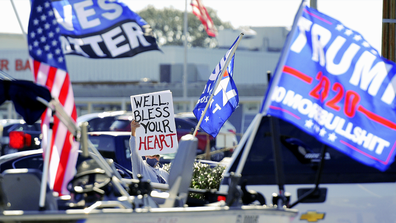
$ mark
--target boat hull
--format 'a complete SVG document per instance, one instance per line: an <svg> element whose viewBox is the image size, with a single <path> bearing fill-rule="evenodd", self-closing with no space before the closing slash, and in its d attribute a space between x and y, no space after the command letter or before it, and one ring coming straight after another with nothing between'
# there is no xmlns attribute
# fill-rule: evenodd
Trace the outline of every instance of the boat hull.
<svg viewBox="0 0 396 223"><path fill-rule="evenodd" d="M263 206L243 206L238 208L228 207L201 207L169 208L131 209L97 209L89 211L80 209L63 211L4 211L0 218L0 222L80 222L123 223L127 222L134 223L151 223L174 223L179 222L198 223L217 222L215 223L244 222L277 222L282 223L291 222L298 213L295 209L280 209Z"/></svg>

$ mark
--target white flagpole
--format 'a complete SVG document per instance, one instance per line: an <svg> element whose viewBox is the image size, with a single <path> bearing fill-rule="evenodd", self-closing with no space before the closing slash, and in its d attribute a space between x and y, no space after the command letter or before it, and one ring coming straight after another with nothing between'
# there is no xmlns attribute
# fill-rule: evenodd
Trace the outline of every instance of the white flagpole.
<svg viewBox="0 0 396 223"><path fill-rule="evenodd" d="M40 191L39 207L44 210L45 204L45 200L48 182L49 166L51 148L52 138L52 127L53 121L52 110L51 108L47 108L47 114L46 112L47 118L45 118L50 120L48 124L49 125L45 127L45 130L47 130L47 132L43 132L43 134L47 135L47 144L44 151L42 152L45 154L44 161L42 177ZM42 124L46 126L46 123Z"/></svg>
<svg viewBox="0 0 396 223"><path fill-rule="evenodd" d="M298 22L303 12L303 8L305 5L305 0L302 0L298 11L295 17L293 25L291 30L289 33L287 38L279 60L279 63L276 72L273 77L273 79L267 96L265 99L262 113L263 115L267 114L267 111L269 106L271 102L273 92L274 92L276 87L278 84L281 74L282 74L286 59L288 55L294 33L296 32Z"/></svg>
<svg viewBox="0 0 396 223"><path fill-rule="evenodd" d="M14 3L13 0L10 0L15 14L16 16L21 30L24 35L25 41L26 39L26 33L24 29L23 28L21 21L19 17L19 15L17 11Z"/></svg>
<svg viewBox="0 0 396 223"><path fill-rule="evenodd" d="M196 136L198 129L200 125L212 99L214 95L214 93L218 86L221 78L218 77L222 77L230 62L230 61L234 55L235 52L237 47L238 47L239 43L242 38L244 34L245 33L240 33L239 37L227 59L225 65L222 69L220 73L218 74L215 86L208 101L204 110L196 127L194 131L193 136Z"/></svg>

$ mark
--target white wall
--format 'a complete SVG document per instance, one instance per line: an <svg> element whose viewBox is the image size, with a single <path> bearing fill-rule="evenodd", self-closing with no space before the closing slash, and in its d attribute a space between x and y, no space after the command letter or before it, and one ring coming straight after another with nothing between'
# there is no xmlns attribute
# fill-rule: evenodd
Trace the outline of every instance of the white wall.
<svg viewBox="0 0 396 223"><path fill-rule="evenodd" d="M165 46L161 48L163 52L157 51L144 52L133 57L120 59L91 59L73 55L66 56L66 61L70 78L72 82L106 82L110 81L117 82L130 82L139 81L143 78L149 78L154 81L159 81L160 75L160 64L179 64L184 62L184 48L175 46ZM279 52L250 51L244 50L236 50L234 79L237 84L256 84L267 83L266 74L267 70L274 70L280 54ZM32 75L27 65L29 58L27 48L22 47L25 41L21 34L18 38L12 38L8 35L4 36L0 36L0 42L4 41L10 44L0 48L0 68L14 77L18 79L23 79L32 80ZM227 49L188 48L187 59L188 63L208 65L210 73L217 64L227 51ZM207 78L211 75L208 73Z"/></svg>

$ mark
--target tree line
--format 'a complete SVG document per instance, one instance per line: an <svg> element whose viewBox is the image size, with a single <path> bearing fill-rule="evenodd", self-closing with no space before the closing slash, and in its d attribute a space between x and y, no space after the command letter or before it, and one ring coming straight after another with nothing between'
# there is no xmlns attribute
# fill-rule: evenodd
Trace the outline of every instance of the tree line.
<svg viewBox="0 0 396 223"><path fill-rule="evenodd" d="M157 38L157 44L160 46L184 46L184 11L178 10L172 7L159 10L150 5L142 10L137 12L151 27L155 37ZM204 27L201 22L192 12L188 12L187 19L188 17L187 41L188 47L193 47L216 48L218 45L217 39L209 36L207 34ZM216 11L207 7L207 10L213 22L218 30L229 29L233 28L229 22L222 22L218 17Z"/></svg>

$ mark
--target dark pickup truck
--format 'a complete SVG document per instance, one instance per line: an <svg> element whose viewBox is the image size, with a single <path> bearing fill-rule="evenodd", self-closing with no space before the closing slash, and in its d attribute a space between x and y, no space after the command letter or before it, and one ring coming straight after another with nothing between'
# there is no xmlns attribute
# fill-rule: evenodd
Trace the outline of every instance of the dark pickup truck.
<svg viewBox="0 0 396 223"><path fill-rule="evenodd" d="M121 165L130 170L131 170L131 161L129 145L130 132L102 131L96 132L89 132L88 135L89 140L104 157L113 159L117 163ZM32 150L36 149L41 148L41 134L40 125L38 124L37 126L28 126L26 125L22 127L11 129L11 127L9 132L10 142L6 149L6 153L12 153L20 151ZM163 158L162 162L165 163L171 162L168 160ZM36 127L39 129L37 131Z"/></svg>
<svg viewBox="0 0 396 223"><path fill-rule="evenodd" d="M3 142L1 150L1 155L3 155L20 151L32 150L41 148L41 142L42 136L40 123L34 123L33 125L29 125L23 122L17 122L19 123L14 123L10 125L7 129L3 130L2 141Z"/></svg>
<svg viewBox="0 0 396 223"><path fill-rule="evenodd" d="M114 161L127 168L131 170L131 165L129 145L129 141L130 133L126 132L89 132L88 136L90 140L93 144L104 157L113 159ZM42 136L40 127L39 123L33 125L21 124L16 124L8 129L8 133L9 143L5 146L3 154L15 153L21 151L32 150L41 148L41 142Z"/></svg>
<svg viewBox="0 0 396 223"><path fill-rule="evenodd" d="M129 170L132 170L131 158L129 144L130 132L106 131L99 131L95 132L88 132L88 137L90 141L102 155L104 157L113 159L115 162ZM37 131L29 130L26 127L22 132L21 128L20 131L10 131L10 143L9 150L13 150L13 152L31 150L40 148L41 135L41 130ZM174 157L174 154L166 154L161 156L160 163L167 163L171 162ZM218 162L203 160L201 162L208 164L212 167L216 166ZM36 140L37 136L40 140L37 143ZM37 125L39 129L41 125ZM30 144L26 143L30 141Z"/></svg>

